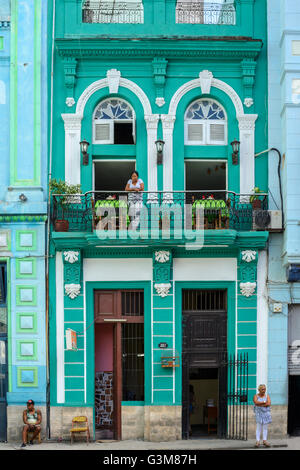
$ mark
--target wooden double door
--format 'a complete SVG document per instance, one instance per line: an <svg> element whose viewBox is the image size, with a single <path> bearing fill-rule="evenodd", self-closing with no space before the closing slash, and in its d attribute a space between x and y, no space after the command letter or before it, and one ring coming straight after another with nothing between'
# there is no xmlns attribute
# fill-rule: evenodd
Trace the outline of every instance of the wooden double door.
<svg viewBox="0 0 300 470"><path fill-rule="evenodd" d="M107 439L121 439L121 401L144 401L144 290L127 290L94 290L95 337L95 418L96 438Z"/></svg>

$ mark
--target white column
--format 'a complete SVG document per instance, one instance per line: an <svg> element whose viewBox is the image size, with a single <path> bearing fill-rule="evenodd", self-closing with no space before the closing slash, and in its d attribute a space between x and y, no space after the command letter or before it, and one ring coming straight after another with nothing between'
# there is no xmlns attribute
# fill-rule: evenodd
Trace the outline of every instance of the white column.
<svg viewBox="0 0 300 470"><path fill-rule="evenodd" d="M159 114L153 114L151 115L145 115L145 119L147 128L147 151L148 173L148 191L157 192L157 158L155 141L157 140L157 130L159 118Z"/></svg>
<svg viewBox="0 0 300 470"><path fill-rule="evenodd" d="M64 269L62 256L62 252L57 252L56 255L56 343L57 385L57 403L63 403L65 402L64 361L64 292Z"/></svg>
<svg viewBox="0 0 300 470"><path fill-rule="evenodd" d="M240 194L248 194L252 193L255 186L255 165L254 161L255 159L254 155L255 151L255 122L257 118L257 114L247 114L243 115L238 115L237 117L239 124L239 128L240 134L239 138L240 142Z"/></svg>
<svg viewBox="0 0 300 470"><path fill-rule="evenodd" d="M176 119L176 115L168 115L164 114L166 115L161 115L162 124L163 128L163 139L165 142L164 148L163 163L163 191L173 191L173 134L174 124Z"/></svg>
<svg viewBox="0 0 300 470"><path fill-rule="evenodd" d="M267 384L268 378L268 323L267 276L267 250L259 251L257 269L257 385L262 384Z"/></svg>
<svg viewBox="0 0 300 470"><path fill-rule="evenodd" d="M81 184L81 179L80 150L81 132L81 128L82 114L62 114L62 119L64 120L65 136L65 181L72 184Z"/></svg>

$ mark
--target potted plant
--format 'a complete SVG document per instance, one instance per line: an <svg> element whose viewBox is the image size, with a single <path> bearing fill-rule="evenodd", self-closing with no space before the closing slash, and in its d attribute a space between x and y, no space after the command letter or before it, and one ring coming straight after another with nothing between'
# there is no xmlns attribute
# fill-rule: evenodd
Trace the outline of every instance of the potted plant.
<svg viewBox="0 0 300 470"><path fill-rule="evenodd" d="M260 190L259 187L256 187L253 189L254 193L250 198L250 202L252 206L253 209L260 209L261 207L262 202L259 195L261 193L263 193L264 192Z"/></svg>
<svg viewBox="0 0 300 470"><path fill-rule="evenodd" d="M70 184L64 181L60 180L52 179L49 184L51 193L55 196L55 205L56 213L55 215L59 214L59 218L54 221L54 225L55 231L62 232L68 231L69 227L69 221L64 218L64 214L67 209L70 205L72 203L73 199L67 196L70 195L81 194L81 184Z"/></svg>

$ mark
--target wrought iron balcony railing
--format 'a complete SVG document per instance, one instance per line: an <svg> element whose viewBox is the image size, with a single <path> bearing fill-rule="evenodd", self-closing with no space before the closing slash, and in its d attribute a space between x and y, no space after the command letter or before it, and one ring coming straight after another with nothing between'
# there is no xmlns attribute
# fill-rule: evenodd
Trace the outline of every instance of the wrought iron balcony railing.
<svg viewBox="0 0 300 470"><path fill-rule="evenodd" d="M178 1L176 7L176 23L203 24L226 25L235 25L236 21L236 13L234 3L225 0L223 3L217 2L213 2L207 3L203 1L194 2L184 1Z"/></svg>
<svg viewBox="0 0 300 470"><path fill-rule="evenodd" d="M177 229L208 230L234 229L240 231L256 230L255 215L259 211L266 211L268 203L267 194L258 192L254 195L241 195L227 191L216 191L212 192L202 191L152 192L124 192L91 191L84 194L69 195L53 194L51 216L53 226L55 231L75 231L86 232L114 230L119 231L133 230L146 227L151 235L151 230ZM62 223L68 227L61 228Z"/></svg>
<svg viewBox="0 0 300 470"><path fill-rule="evenodd" d="M142 2L134 2L118 1L114 2L110 1L102 1L88 0L83 4L82 13L82 19L83 23L122 23L136 24L144 22L144 11Z"/></svg>

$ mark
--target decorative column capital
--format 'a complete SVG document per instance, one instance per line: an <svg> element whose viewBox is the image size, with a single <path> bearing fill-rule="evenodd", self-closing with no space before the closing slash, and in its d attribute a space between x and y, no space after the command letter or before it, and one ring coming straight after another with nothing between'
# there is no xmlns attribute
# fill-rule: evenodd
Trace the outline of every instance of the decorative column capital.
<svg viewBox="0 0 300 470"><path fill-rule="evenodd" d="M246 114L242 115L238 115L237 117L239 124L239 130L241 131L245 130L254 131L255 129L255 122L258 116L257 114Z"/></svg>
<svg viewBox="0 0 300 470"><path fill-rule="evenodd" d="M157 130L159 118L159 114L154 114L150 115L145 115L144 119L145 119L146 124L147 128L147 130Z"/></svg>
<svg viewBox="0 0 300 470"><path fill-rule="evenodd" d="M75 130L81 130L81 123L83 116L80 114L68 113L64 113L66 114L61 114L62 118L64 122L64 127L66 131ZM78 144L79 146L79 141Z"/></svg>
<svg viewBox="0 0 300 470"><path fill-rule="evenodd" d="M174 115L166 114L162 114L161 117L161 119L164 131L169 130L169 131L173 131L174 125L176 118L176 116Z"/></svg>

